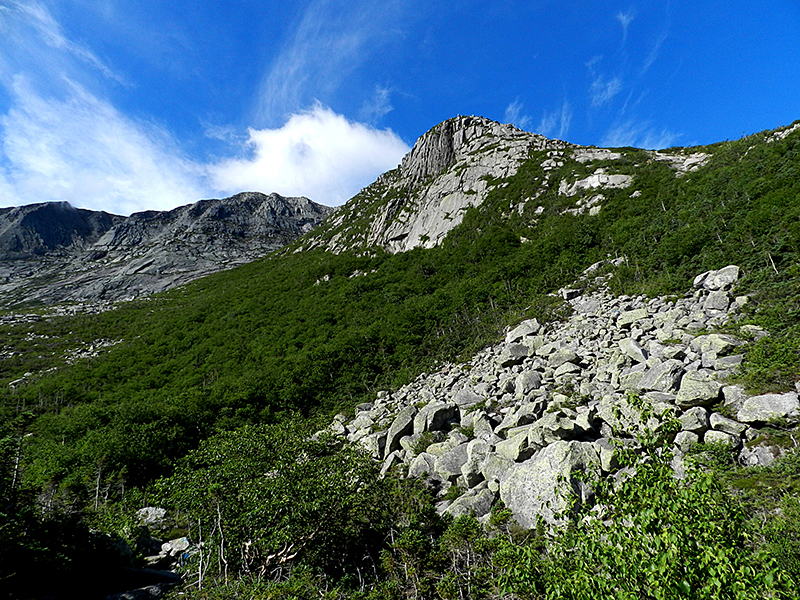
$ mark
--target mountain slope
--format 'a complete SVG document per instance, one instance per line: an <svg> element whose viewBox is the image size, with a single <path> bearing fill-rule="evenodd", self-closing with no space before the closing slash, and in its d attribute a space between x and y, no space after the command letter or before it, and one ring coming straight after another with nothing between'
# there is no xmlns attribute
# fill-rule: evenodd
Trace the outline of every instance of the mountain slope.
<svg viewBox="0 0 800 600"><path fill-rule="evenodd" d="M437 125L420 138L398 168L383 175L350 201L299 247L304 249L321 248L334 252L363 247L379 246L390 252L400 252L415 248L431 248L439 245L450 231L461 223L467 210L481 206L490 194L508 184L508 179L516 175L522 165L540 170L539 186L531 190L531 196L516 198L509 210L522 212L529 203L536 210L535 200L553 185L562 195L579 199L578 208L590 209L602 199L602 189L627 187L632 179L630 175L615 174L619 169L615 162L623 159L623 153L606 149L589 148L550 139L481 117L459 116ZM669 164L677 175L695 171L711 158L705 153L678 149L673 152L642 152L644 159ZM580 168L568 172L554 174L570 160ZM591 172L586 166L598 164Z"/></svg>
<svg viewBox="0 0 800 600"><path fill-rule="evenodd" d="M318 229L265 258L196 281L141 302L129 302L103 314L60 317L7 315L0 323L4 338L0 368L0 413L4 494L49 507L83 507L86 514L110 518L125 503L155 502L150 484L178 469L184 477L161 482L178 507L182 501L204 511L204 548L240 543L241 559L266 538L251 537L250 514L266 519L290 513L293 501L316 510L315 485L297 488L291 477L275 477L271 460L252 462L262 443L259 426L277 425L271 444L289 429L306 432L310 418L327 425L337 410L351 414L360 402L378 409L426 371L441 387L414 385L409 407L428 405L445 386L466 384L476 393L508 393L526 363L503 366L504 372L463 367L482 348L497 344L509 328L534 317L555 337L573 310L569 334L590 344L595 366L555 355L554 338L542 339L548 364L540 369L543 406L582 407L593 390L556 381L556 376L585 369L596 386L625 395L610 365L639 356L633 343L618 347L618 312L645 310L640 327L627 322L624 337L659 342L661 356L687 354L695 334L727 324L709 317L711 295L701 290L681 299L697 274L735 264L742 270L734 295L712 299L736 305L738 322L762 328L770 334L747 346L741 379L753 392L792 390L800 369L800 125L705 147L653 152L633 148L597 149L544 141L489 122L467 146L501 154L498 168L466 164L479 155L456 151L456 139L471 119L460 117L418 141L419 167L396 170L365 189ZM402 565L417 568L441 529L416 527L434 511L414 494L372 503L388 524L348 547L364 564L336 566L360 582L386 549ZM462 192L457 225L444 224L433 242L410 232L439 208L468 170L475 194ZM337 417L336 424L373 437L401 415L387 412L372 424ZM291 560L302 564L316 547L321 571L333 555L319 550L312 531L292 540L309 551ZM503 406L486 407L486 414L528 415L511 396ZM412 500L426 517L391 520ZM284 508L271 512L258 500L281 482L272 498ZM540 547L519 548L520 565L538 559ZM472 523L459 521L449 540L473 534ZM789 422L776 422L773 434L791 444ZM290 546L263 547L262 566L271 567L266 558ZM676 324L671 333L655 321L672 313ZM680 368L705 369L702 352ZM580 276L598 262L591 279L602 277L602 288ZM335 519L352 513L334 501ZM644 369L623 374L632 386ZM793 486L798 470L790 466L786 480ZM210 473L219 478L220 486L203 478ZM464 437L470 426L465 405ZM255 513L235 503L247 500ZM357 530L367 521L356 514Z"/></svg>
<svg viewBox="0 0 800 600"><path fill-rule="evenodd" d="M38 204L0 211L0 307L23 302L46 303L128 299L165 290L203 276L259 258L306 233L334 210L312 202L306 198L286 198L276 194L242 193L224 200L205 200L166 212L148 211L123 217L73 208L65 203Z"/></svg>

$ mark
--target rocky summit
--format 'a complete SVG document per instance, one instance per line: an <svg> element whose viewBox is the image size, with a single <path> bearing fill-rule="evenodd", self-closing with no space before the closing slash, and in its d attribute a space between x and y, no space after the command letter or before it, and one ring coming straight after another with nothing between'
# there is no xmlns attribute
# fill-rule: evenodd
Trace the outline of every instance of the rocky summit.
<svg viewBox="0 0 800 600"><path fill-rule="evenodd" d="M392 253L418 248L431 248L441 244L449 232L461 223L467 210L481 206L492 191L507 185L523 164L533 160L545 175L539 179L539 189L529 196L519 198L509 211L537 210L536 200L553 186L573 204L565 212L595 215L601 210L605 190L629 187L634 180L630 174L615 172L620 168L614 164L624 158L623 152L600 148L579 146L521 130L509 124L501 124L483 117L459 116L439 124L419 138L410 153L405 156L397 169L386 173L352 199L301 245L303 249L322 247L334 253L377 245ZM674 151L646 151L648 160L668 164L677 176L696 170L706 164L711 155L679 149ZM562 172L568 162L581 167Z"/></svg>
<svg viewBox="0 0 800 600"><path fill-rule="evenodd" d="M222 200L205 200L168 211L145 211L126 217L76 208L66 203L44 203L0 210L0 308L23 303L53 303L125 300L165 290L209 274L260 258L306 233L328 216L334 210L303 197L289 198L274 194L246 192Z"/></svg>

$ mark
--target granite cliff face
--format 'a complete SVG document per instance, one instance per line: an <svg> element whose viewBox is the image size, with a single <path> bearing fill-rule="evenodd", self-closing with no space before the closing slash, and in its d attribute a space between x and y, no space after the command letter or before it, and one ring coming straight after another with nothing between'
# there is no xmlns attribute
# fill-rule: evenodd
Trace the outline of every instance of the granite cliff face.
<svg viewBox="0 0 800 600"><path fill-rule="evenodd" d="M0 210L0 307L25 302L55 303L129 299L165 290L209 274L257 259L305 234L334 210L303 198L286 198L279 195L247 192L223 200L205 200L166 212L148 211L125 217L75 208L66 203L47 203Z"/></svg>
<svg viewBox="0 0 800 600"><path fill-rule="evenodd" d="M509 209L519 211L536 209L536 197L553 187L572 202L571 212L597 214L602 207L603 189L627 188L634 178L613 163L625 160L625 151L583 147L523 131L509 124L501 124L482 117L458 116L437 125L419 138L411 152L405 156L397 169L386 173L347 203L301 245L300 249L322 247L334 252L378 246L392 253L406 251L416 247L429 248L439 245L450 231L461 223L467 210L482 205L492 191L503 186L526 162L533 161L540 174L540 191ZM678 151L645 151L648 160L670 164L677 177L702 167L710 157L707 153Z"/></svg>

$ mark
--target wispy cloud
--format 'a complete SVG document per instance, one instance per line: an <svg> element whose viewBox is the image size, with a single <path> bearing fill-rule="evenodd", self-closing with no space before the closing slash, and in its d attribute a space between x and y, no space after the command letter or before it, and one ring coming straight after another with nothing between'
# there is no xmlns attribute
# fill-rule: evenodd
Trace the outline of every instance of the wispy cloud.
<svg viewBox="0 0 800 600"><path fill-rule="evenodd" d="M600 145L608 147L624 147L629 146L650 149L661 149L674 146L682 136L682 134L671 132L665 129L659 130L648 121L627 120L623 122L614 124L606 133Z"/></svg>
<svg viewBox="0 0 800 600"><path fill-rule="evenodd" d="M599 70L599 66L603 59L603 56L596 55L589 60L586 64L591 80L589 91L590 102L592 107L597 107L605 105L609 102L622 90L623 85L621 76L609 77Z"/></svg>
<svg viewBox="0 0 800 600"><path fill-rule="evenodd" d="M76 84L71 82L72 92L65 100L41 96L21 77L17 77L12 88L13 107L0 118L0 167L7 195L3 200L8 204L22 204L37 201L68 201L76 206L127 214L147 208L167 209L199 199L202 195L203 168L182 157L168 134L151 124L132 120Z"/></svg>
<svg viewBox="0 0 800 600"><path fill-rule="evenodd" d="M623 38L622 42L623 44L627 41L628 29L635 16L635 12L633 7L626 12L619 11L615 18L620 24L622 28L623 32Z"/></svg>
<svg viewBox="0 0 800 600"><path fill-rule="evenodd" d="M397 26L410 3L399 0L312 0L295 30L294 34L287 42L266 74L260 87L256 121L267 124L282 122L287 115L307 107L316 99L328 103L350 74L372 57L377 49L401 33Z"/></svg>
<svg viewBox="0 0 800 600"><path fill-rule="evenodd" d="M366 101L364 103L359 111L359 118L370 125L376 125L387 114L393 110L391 102L391 91L388 87L376 86L373 96Z"/></svg>
<svg viewBox="0 0 800 600"><path fill-rule="evenodd" d="M505 110L504 119L505 122L514 124L521 129L527 129L532 121L531 117L522 113L524 106L522 102L518 99L516 99L507 106Z"/></svg>
<svg viewBox="0 0 800 600"><path fill-rule="evenodd" d="M205 124L206 136L222 142L234 159L219 159L210 164L187 157L171 133L154 123L127 115L105 98L102 91L122 79L89 49L71 40L43 4L0 3L0 98L5 108L0 114L0 205L16 205L46 201L67 201L76 206L125 214L147 209L167 209L197 200L247 190L303 195L328 204L342 203L384 171L395 166L409 149L395 133L352 122L320 105L286 116L275 129L250 130L246 136L227 124ZM390 109L388 89L378 88L371 109L376 118ZM344 35L338 42L348 45Z"/></svg>
<svg viewBox="0 0 800 600"><path fill-rule="evenodd" d="M619 76L608 78L602 74L594 77L590 86L590 94L591 106L596 107L604 105L611 101L622 89L622 80Z"/></svg>
<svg viewBox="0 0 800 600"><path fill-rule="evenodd" d="M573 115L573 110L569 102L565 99L560 108L550 112L545 112L539 125L537 131L543 135L564 140L568 134Z"/></svg>
<svg viewBox="0 0 800 600"><path fill-rule="evenodd" d="M252 153L247 157L225 160L210 168L212 183L217 189L232 193L244 189L260 190L266 192L276 191L285 195L305 195L318 202L329 205L340 205L380 174L398 165L402 156L411 149L390 130L377 130L360 123L353 122L317 103L311 110L292 115L283 126L275 129L250 130L248 146Z"/></svg>
<svg viewBox="0 0 800 600"><path fill-rule="evenodd" d="M28 2L11 1L0 5L0 27L2 31L0 38L0 77L6 85L10 85L10 78L21 71L36 71L40 73L39 84L58 87L62 76L74 80L89 67L88 73L97 74L121 84L127 85L127 79L109 66L88 48L69 39L61 27L44 4L32 0Z"/></svg>
<svg viewBox="0 0 800 600"><path fill-rule="evenodd" d="M662 47L668 36L668 32L664 31L657 39L645 60L642 67L642 74L649 70L651 66L655 63L659 56Z"/></svg>

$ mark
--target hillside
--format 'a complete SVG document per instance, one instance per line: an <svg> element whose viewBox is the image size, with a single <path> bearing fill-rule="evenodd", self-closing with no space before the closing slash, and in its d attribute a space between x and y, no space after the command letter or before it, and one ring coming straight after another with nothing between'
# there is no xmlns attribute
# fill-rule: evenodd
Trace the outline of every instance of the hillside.
<svg viewBox="0 0 800 600"><path fill-rule="evenodd" d="M307 232L333 211L305 198L285 198L277 194L243 193L223 200L205 200L168 211L146 211L126 217L75 208L66 203L44 203L0 210L0 307L45 304L128 300L165 290L209 274L260 258Z"/></svg>
<svg viewBox="0 0 800 600"><path fill-rule="evenodd" d="M199 597L310 597L327 588L334 597L592 597L591 585L601 579L644 597L675 597L708 584L707 597L787 597L798 580L797 458L790 449L798 431L791 403L800 366L800 272L800 124L709 146L658 151L588 148L551 140L477 117L456 117L424 134L396 170L385 174L314 230L273 255L98 314L6 313L0 322L4 338L0 368L3 469L4 536L17 551L0 562L15 590L24 589L18 569L28 556L67 578L83 571L60 568L59 557L92 546L79 533L89 526L120 535L143 557L169 563L170 549L159 559L150 539L188 536L187 591ZM613 465L592 445L602 464L588 488L576 482L570 538L546 528L525 532L542 512L486 475L481 465L443 475L432 447L465 459L497 454L516 464L568 464L563 449L604 440L621 447ZM748 400L770 393L788 398L784 413L748 421L740 413ZM173 519L144 532L136 529L136 510L164 505ZM463 500L492 497L476 519L445 512L463 491ZM609 550L602 541L611 537L665 545L654 558L651 546ZM676 484L671 459L680 455L695 476ZM682 383L696 380L707 396L681 397ZM726 350L703 348L702 336L723 336ZM734 435L714 425L721 417L746 426ZM604 505L603 530L587 528ZM624 533L630 521L655 538ZM654 522L646 503L659 507L665 521ZM417 480L398 476L408 469L429 475ZM535 441L525 426L556 438ZM310 435L323 427L345 439ZM730 280L718 273L733 264L738 275ZM374 464L348 437L381 459ZM571 560L575 547L596 553ZM639 315L621 324L616 311ZM31 586L29 596L53 594ZM72 537L55 535L53 522ZM557 582L572 581L574 595Z"/></svg>

